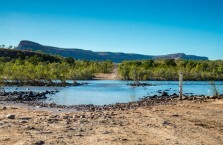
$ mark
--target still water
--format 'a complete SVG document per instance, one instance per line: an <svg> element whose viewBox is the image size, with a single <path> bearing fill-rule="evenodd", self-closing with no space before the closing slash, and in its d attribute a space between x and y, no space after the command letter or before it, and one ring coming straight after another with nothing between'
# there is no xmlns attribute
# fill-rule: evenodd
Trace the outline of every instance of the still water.
<svg viewBox="0 0 223 145"><path fill-rule="evenodd" d="M101 105L117 103L122 103L126 102L135 101L146 96L158 94L158 90L167 91L169 94L178 93L178 81L144 81L144 82L153 84L156 86L136 87L128 86L129 81L107 80L91 80L89 81L78 81L81 82L86 82L90 83L87 85L72 87L6 87L5 90L8 91L15 91L13 90L22 91L28 90L35 91L42 91L49 90L49 91L57 89L60 92L54 95L49 95L46 102L55 102L56 104L65 105L91 104L97 105ZM195 95L212 95L211 87L208 82L200 81L184 81L183 86L183 94L191 93ZM216 86L219 91L219 93L223 94L223 81L218 81L220 82L215 82Z"/></svg>

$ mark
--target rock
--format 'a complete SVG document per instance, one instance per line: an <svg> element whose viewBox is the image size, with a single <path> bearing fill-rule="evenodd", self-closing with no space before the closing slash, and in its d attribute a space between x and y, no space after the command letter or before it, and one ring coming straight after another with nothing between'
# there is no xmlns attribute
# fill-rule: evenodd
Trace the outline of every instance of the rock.
<svg viewBox="0 0 223 145"><path fill-rule="evenodd" d="M173 93L172 96L177 96L177 94L175 93Z"/></svg>
<svg viewBox="0 0 223 145"><path fill-rule="evenodd" d="M207 99L211 98L212 99L217 99L219 97L215 96L211 96L213 97L208 97L210 98L206 97Z"/></svg>
<svg viewBox="0 0 223 145"><path fill-rule="evenodd" d="M18 122L24 124L28 122L27 120L21 120Z"/></svg>
<svg viewBox="0 0 223 145"><path fill-rule="evenodd" d="M170 125L172 124L170 122L165 120L163 123L163 126Z"/></svg>
<svg viewBox="0 0 223 145"><path fill-rule="evenodd" d="M25 126L25 128L23 129L30 130L34 130L35 128L31 126Z"/></svg>
<svg viewBox="0 0 223 145"><path fill-rule="evenodd" d="M10 119L15 119L15 115L11 114L9 114L5 116L7 117L5 118Z"/></svg>
<svg viewBox="0 0 223 145"><path fill-rule="evenodd" d="M103 131L102 134L110 134L112 132L108 131Z"/></svg>
<svg viewBox="0 0 223 145"><path fill-rule="evenodd" d="M6 110L7 108L5 106L1 109L3 110Z"/></svg>
<svg viewBox="0 0 223 145"><path fill-rule="evenodd" d="M177 114L173 114L172 117L179 117L179 115Z"/></svg>
<svg viewBox="0 0 223 145"><path fill-rule="evenodd" d="M81 115L80 118L85 118L85 115Z"/></svg>
<svg viewBox="0 0 223 145"><path fill-rule="evenodd" d="M52 103L48 103L48 108L50 108L54 106L56 104Z"/></svg>
<svg viewBox="0 0 223 145"><path fill-rule="evenodd" d="M14 110L19 108L15 107L11 107L11 109L15 109Z"/></svg>
<svg viewBox="0 0 223 145"><path fill-rule="evenodd" d="M81 128L77 131L82 132L83 132L85 131Z"/></svg>
<svg viewBox="0 0 223 145"><path fill-rule="evenodd" d="M120 141L128 141L128 139L124 138L120 138Z"/></svg>
<svg viewBox="0 0 223 145"><path fill-rule="evenodd" d="M164 91L164 93L163 91L161 96L168 96L168 93Z"/></svg>
<svg viewBox="0 0 223 145"><path fill-rule="evenodd" d="M41 145L45 144L45 142L41 140L37 141L33 144L36 145Z"/></svg>
<svg viewBox="0 0 223 145"><path fill-rule="evenodd" d="M63 118L61 119L69 119L71 117L67 115L65 115L61 117Z"/></svg>
<svg viewBox="0 0 223 145"><path fill-rule="evenodd" d="M0 126L3 126L5 124L2 122L0 122Z"/></svg>
<svg viewBox="0 0 223 145"><path fill-rule="evenodd" d="M72 116L74 117L72 118L80 118L80 116L76 114Z"/></svg>
<svg viewBox="0 0 223 145"><path fill-rule="evenodd" d="M163 92L160 90L158 90L158 93L161 94Z"/></svg>
<svg viewBox="0 0 223 145"><path fill-rule="evenodd" d="M29 120L33 118L30 117L23 117L18 119L25 120Z"/></svg>
<svg viewBox="0 0 223 145"><path fill-rule="evenodd" d="M49 118L59 118L61 116L57 115L53 115L49 116Z"/></svg>
<svg viewBox="0 0 223 145"><path fill-rule="evenodd" d="M59 120L60 119L54 118L49 118L48 121L48 123L57 123Z"/></svg>
<svg viewBox="0 0 223 145"><path fill-rule="evenodd" d="M79 136L82 137L84 135L80 134L75 134L75 136Z"/></svg>

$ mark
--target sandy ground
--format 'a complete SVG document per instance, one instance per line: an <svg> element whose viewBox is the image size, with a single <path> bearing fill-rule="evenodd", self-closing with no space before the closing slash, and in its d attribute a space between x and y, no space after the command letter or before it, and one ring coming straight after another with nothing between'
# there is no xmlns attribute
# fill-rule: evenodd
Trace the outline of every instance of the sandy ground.
<svg viewBox="0 0 223 145"><path fill-rule="evenodd" d="M106 73L108 74L104 73L98 73L97 75L96 73L94 79L97 80L119 80L120 79L117 75L116 73Z"/></svg>
<svg viewBox="0 0 223 145"><path fill-rule="evenodd" d="M95 78L93 79L100 80L119 80L120 78L119 79L117 70L118 68L117 67L119 66L115 65L114 64L114 68L112 73L101 73L95 74Z"/></svg>
<svg viewBox="0 0 223 145"><path fill-rule="evenodd" d="M165 105L153 106L145 108L139 108L135 110L121 111L86 112L55 112L29 109L28 107L16 107L8 106L3 109L4 105L0 104L0 145L23 145L38 144L55 145L53 144L64 145L68 144L71 145L103 145L107 144L116 145L120 145L124 144L129 145L171 145L175 144L188 145L223 145L223 99L201 103L197 103L190 101L180 101L175 104L169 105ZM15 119L7 119L6 115L11 114L15 115Z"/></svg>

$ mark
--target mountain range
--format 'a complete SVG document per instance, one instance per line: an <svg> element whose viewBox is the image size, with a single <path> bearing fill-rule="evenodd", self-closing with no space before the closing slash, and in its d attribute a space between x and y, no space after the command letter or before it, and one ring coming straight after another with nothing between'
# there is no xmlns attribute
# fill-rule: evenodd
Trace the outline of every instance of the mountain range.
<svg viewBox="0 0 223 145"><path fill-rule="evenodd" d="M57 55L65 57L72 57L76 59L95 60L100 60L98 61L106 60L110 60L114 62L118 63L125 60L135 60L154 59L160 59L158 58L167 59L179 59L198 60L208 60L208 58L207 57L192 55L187 55L183 53L170 54L166 55L162 55L158 56L150 55L134 54L128 53L105 52L95 52L90 50L86 50L74 48L61 48L50 46L42 45L38 43L30 41L24 40L19 43L19 45L14 49L21 50L25 50L32 51L37 52L35 51L46 53L46 54Z"/></svg>

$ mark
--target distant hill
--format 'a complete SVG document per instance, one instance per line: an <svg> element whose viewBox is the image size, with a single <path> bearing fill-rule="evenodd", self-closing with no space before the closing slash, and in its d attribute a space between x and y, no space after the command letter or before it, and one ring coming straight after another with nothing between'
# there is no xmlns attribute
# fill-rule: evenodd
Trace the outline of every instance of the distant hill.
<svg viewBox="0 0 223 145"><path fill-rule="evenodd" d="M169 54L165 55L155 56L152 58L157 59L179 59L194 60L208 60L208 57L199 56L193 55L187 55L183 53L178 53L174 54Z"/></svg>
<svg viewBox="0 0 223 145"><path fill-rule="evenodd" d="M19 59L24 60L28 57L29 58L33 57L34 58L39 60L37 61L44 62L60 62L61 60L60 58L46 54L34 52L28 51L17 50L9 49L0 48L0 59L3 61L10 61L14 59Z"/></svg>
<svg viewBox="0 0 223 145"><path fill-rule="evenodd" d="M22 50L37 51L42 52L47 54L58 55L65 57L72 57L76 59L96 60L111 60L114 62L120 62L124 60L134 60L153 59L157 59L161 58L168 59L182 59L201 60L208 60L208 58L206 57L197 56L193 55L187 55L183 53L171 54L158 56L146 55L136 54L124 53L104 52L94 52L90 50L86 50L74 48L61 48L49 46L42 45L38 43L24 40L25 41L21 41L16 49L18 50Z"/></svg>

